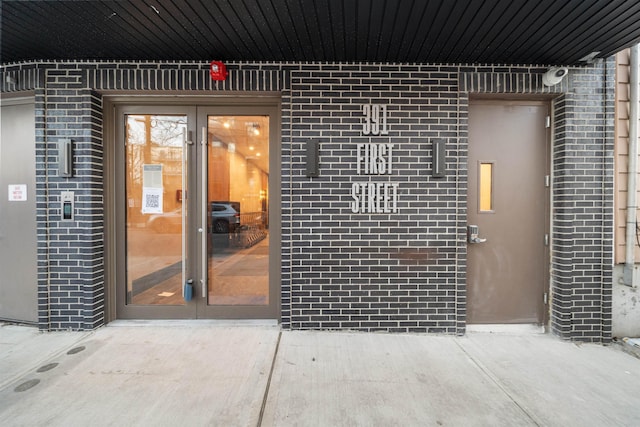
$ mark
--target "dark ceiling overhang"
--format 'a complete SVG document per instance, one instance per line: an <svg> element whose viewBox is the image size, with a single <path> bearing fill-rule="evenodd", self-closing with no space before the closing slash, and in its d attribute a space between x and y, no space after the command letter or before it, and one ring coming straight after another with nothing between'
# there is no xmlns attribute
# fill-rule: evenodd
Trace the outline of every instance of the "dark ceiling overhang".
<svg viewBox="0 0 640 427"><path fill-rule="evenodd" d="M297 61L423 63L552 64L574 65L593 52L599 52L597 57L606 57L640 41L640 1L636 0L187 0L75 1L21 1L1 0L0 63L38 60L166 60Z"/></svg>

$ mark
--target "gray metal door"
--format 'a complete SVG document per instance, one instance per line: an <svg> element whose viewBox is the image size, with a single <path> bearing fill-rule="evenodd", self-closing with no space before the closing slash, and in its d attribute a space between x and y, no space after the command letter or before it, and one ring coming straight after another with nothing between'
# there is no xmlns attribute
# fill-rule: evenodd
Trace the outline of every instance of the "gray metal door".
<svg viewBox="0 0 640 427"><path fill-rule="evenodd" d="M546 126L549 105L543 102L489 101L471 102L469 113L469 149L468 226L477 226L468 239L467 308L467 322L471 324L488 324L545 323L545 293L548 287L547 234L549 189L547 176L548 130Z"/></svg>
<svg viewBox="0 0 640 427"><path fill-rule="evenodd" d="M30 98L17 100L3 99L1 108L0 163L0 319L32 323L37 322L37 259L35 169L35 133L34 100Z"/></svg>

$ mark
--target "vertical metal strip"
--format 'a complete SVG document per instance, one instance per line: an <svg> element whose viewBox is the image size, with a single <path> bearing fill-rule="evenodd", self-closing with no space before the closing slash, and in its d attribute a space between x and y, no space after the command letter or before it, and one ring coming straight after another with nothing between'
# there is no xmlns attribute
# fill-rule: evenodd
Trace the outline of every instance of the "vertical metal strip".
<svg viewBox="0 0 640 427"><path fill-rule="evenodd" d="M631 47L630 53L629 98L629 110L628 115L629 119L628 162L627 186L626 225L625 262L623 273L623 283L628 286L634 286L636 281L635 264L637 260L635 258L635 246L637 229L638 225L637 216L638 207L637 202L637 177L639 173L638 164L638 153L640 152L638 126L639 119L640 77L640 43Z"/></svg>
<svg viewBox="0 0 640 427"><path fill-rule="evenodd" d="M202 297L207 299L207 287L208 265L207 247L208 227L207 215L208 207L208 190L207 186L208 170L208 138L207 127L206 125L202 127L202 134L201 169L201 200L200 204L201 208L201 225L200 229L201 239L201 271Z"/></svg>
<svg viewBox="0 0 640 427"><path fill-rule="evenodd" d="M181 238L182 249L181 256L182 264L181 262L182 278L182 294L184 299L185 294L186 274L186 254L187 238L186 234L187 228L186 229L187 212L185 200L187 195L186 187L187 183L186 173L187 173L188 158L189 145L187 135L187 130L185 127L183 131L182 172L181 170L182 183L181 187L182 193L182 227L181 231L182 235Z"/></svg>

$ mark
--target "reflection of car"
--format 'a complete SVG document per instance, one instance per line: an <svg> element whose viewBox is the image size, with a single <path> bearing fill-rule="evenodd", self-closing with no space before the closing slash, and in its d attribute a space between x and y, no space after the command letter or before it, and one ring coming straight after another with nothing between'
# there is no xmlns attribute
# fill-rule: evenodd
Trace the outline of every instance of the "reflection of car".
<svg viewBox="0 0 640 427"><path fill-rule="evenodd" d="M235 232L240 225L240 202L216 201L210 202L209 211L209 218L210 222L209 227L211 233L217 233L222 234ZM148 228L158 233L180 233L182 229L182 208L178 208L172 211L159 214L155 214L149 215L146 225Z"/></svg>
<svg viewBox="0 0 640 427"><path fill-rule="evenodd" d="M240 202L220 201L214 201L210 203L209 211L210 215L210 231L213 233L233 233L240 224Z"/></svg>
<svg viewBox="0 0 640 427"><path fill-rule="evenodd" d="M160 233L180 233L182 229L182 208L175 209L176 210L160 214L154 214L149 216L147 220L147 227L148 227L155 232Z"/></svg>

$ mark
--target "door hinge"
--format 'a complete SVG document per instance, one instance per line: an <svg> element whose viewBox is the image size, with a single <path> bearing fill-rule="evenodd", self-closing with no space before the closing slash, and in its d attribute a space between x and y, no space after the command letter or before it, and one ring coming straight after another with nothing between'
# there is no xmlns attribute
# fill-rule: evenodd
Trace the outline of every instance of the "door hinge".
<svg viewBox="0 0 640 427"><path fill-rule="evenodd" d="M545 234L544 239L544 244L545 246L549 246L549 234Z"/></svg>
<svg viewBox="0 0 640 427"><path fill-rule="evenodd" d="M549 175L545 175L545 187L548 188L550 187L550 177Z"/></svg>
<svg viewBox="0 0 640 427"><path fill-rule="evenodd" d="M544 303L545 305L548 304L548 294L549 293L545 292L543 297L544 299Z"/></svg>
<svg viewBox="0 0 640 427"><path fill-rule="evenodd" d="M551 126L551 118L550 116L546 116L545 121L545 128L550 128Z"/></svg>

